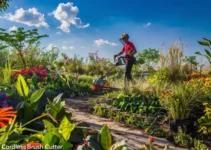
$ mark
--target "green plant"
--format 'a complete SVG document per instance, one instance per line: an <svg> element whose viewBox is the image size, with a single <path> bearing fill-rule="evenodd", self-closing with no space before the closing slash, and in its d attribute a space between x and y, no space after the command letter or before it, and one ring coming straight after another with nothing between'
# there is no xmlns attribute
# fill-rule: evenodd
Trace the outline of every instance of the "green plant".
<svg viewBox="0 0 211 150"><path fill-rule="evenodd" d="M119 95L119 97L113 99L110 103L110 105L114 106L121 109L123 111L127 111L131 113L133 113L146 114L147 116L159 114L162 114L163 110L161 107L157 97L154 96L150 94L144 93L146 94L140 95L135 95L135 94L131 96L123 95Z"/></svg>
<svg viewBox="0 0 211 150"><path fill-rule="evenodd" d="M95 109L93 113L102 117L106 117L108 115L108 111L106 107L107 106L101 105L99 105L94 108Z"/></svg>
<svg viewBox="0 0 211 150"><path fill-rule="evenodd" d="M38 30L36 29L24 31L24 28L19 28L16 30L14 30L9 33L8 34L6 29L4 29L0 28L0 41L4 42L9 46L13 47L18 53L22 62L24 68L26 68L27 65L25 60L23 51L28 47L33 44L38 42L38 40L44 37L49 37L46 35L40 35L38 34Z"/></svg>
<svg viewBox="0 0 211 150"><path fill-rule="evenodd" d="M137 118L135 114L132 114L128 117L127 117L125 121L126 125L135 125L137 122Z"/></svg>
<svg viewBox="0 0 211 150"><path fill-rule="evenodd" d="M43 48L39 48L40 44L38 41L37 43L33 45L29 45L29 47L23 51L24 58L27 65L27 67L32 68L36 66L43 66L41 67L47 69L51 70L49 68L53 67L52 63L53 64L58 58L59 54L59 49L55 47L53 47L49 50L47 51ZM14 55L14 54L15 53L11 54ZM15 59L15 56L14 57Z"/></svg>
<svg viewBox="0 0 211 150"><path fill-rule="evenodd" d="M12 69L11 66L11 61L8 57L6 64L5 62L5 68L3 70L3 84L11 84L11 78L10 77Z"/></svg>
<svg viewBox="0 0 211 150"><path fill-rule="evenodd" d="M62 101L61 98L63 94L59 94L58 96L53 99L53 101L52 101L48 99L48 104L46 106L46 110L48 113L59 121L60 121L63 116L66 116L67 118L67 119L71 120L71 113L66 113L65 110L65 101Z"/></svg>
<svg viewBox="0 0 211 150"><path fill-rule="evenodd" d="M178 134L174 137L174 141L176 145L187 148L190 147L191 143L192 145L192 140L191 136L185 134L185 132L183 132L181 127L179 127L178 130Z"/></svg>
<svg viewBox="0 0 211 150"><path fill-rule="evenodd" d="M115 115L114 120L121 122L125 121L126 120L126 116L124 115L125 114L119 111L116 113L116 117Z"/></svg>
<svg viewBox="0 0 211 150"><path fill-rule="evenodd" d="M115 98L118 96L119 92L114 91L112 92L106 93L105 95L106 99L110 99Z"/></svg>
<svg viewBox="0 0 211 150"><path fill-rule="evenodd" d="M168 82L170 80L169 76L170 74L168 69L166 68L163 68L159 69L159 70L154 73L156 74L154 74L151 76L150 76L147 78L150 83L155 83L155 84L164 82Z"/></svg>
<svg viewBox="0 0 211 150"><path fill-rule="evenodd" d="M206 58L207 58L207 59L211 65L211 51L210 53L211 47L211 40L204 38L203 37L204 41L203 42L199 41L197 42L201 45L206 46L210 48L210 50L204 49L204 50L206 54L204 55L200 52L196 52L195 54L203 56Z"/></svg>
<svg viewBox="0 0 211 150"><path fill-rule="evenodd" d="M191 72L190 70L191 74L193 70L192 69L192 68L197 66L199 64L196 59L196 56L185 56L185 57L184 61L189 64L191 65Z"/></svg>
<svg viewBox="0 0 211 150"><path fill-rule="evenodd" d="M190 136L185 134L185 132L183 132L181 127L179 127L178 129L178 133L175 137L174 135L174 141L176 145L183 147L188 148L192 150L209 150L209 148L203 143L204 142L196 139L194 139Z"/></svg>
<svg viewBox="0 0 211 150"><path fill-rule="evenodd" d="M27 120L31 120L33 118L38 106L38 101L42 96L44 93L46 89L47 88L42 88L36 91L30 95L29 94L29 87L27 85L25 80L22 75L19 75L17 79L17 81L15 85L17 91L20 96L23 97L24 101L20 103L18 107L20 115L22 110L23 111L23 115L22 117Z"/></svg>
<svg viewBox="0 0 211 150"><path fill-rule="evenodd" d="M191 150L209 150L209 149L205 144L204 145L202 141L195 139L194 139L193 143L194 143L192 148L191 146Z"/></svg>
<svg viewBox="0 0 211 150"><path fill-rule="evenodd" d="M0 11L4 10L5 11L8 7L9 6L8 2L12 0L0 0Z"/></svg>
<svg viewBox="0 0 211 150"><path fill-rule="evenodd" d="M199 133L201 133L207 135L211 135L211 106L210 104L206 102L207 103L204 103L205 108L204 113L204 115L200 118L198 119L199 127L199 131L198 129Z"/></svg>
<svg viewBox="0 0 211 150"><path fill-rule="evenodd" d="M154 67L155 64L158 63L159 59L159 52L158 50L149 48L150 49L145 49L141 52L139 52L137 56L137 60L138 64L142 64L140 65L144 64L149 71L150 66L151 67Z"/></svg>
<svg viewBox="0 0 211 150"><path fill-rule="evenodd" d="M180 83L173 86L172 87L171 92L168 94L164 94L160 101L164 107L168 110L174 120L179 119L185 119L189 118L192 111L193 110L196 108L197 108L198 104L202 103L203 97L203 95L200 89L198 88L189 86L189 84L184 83Z"/></svg>

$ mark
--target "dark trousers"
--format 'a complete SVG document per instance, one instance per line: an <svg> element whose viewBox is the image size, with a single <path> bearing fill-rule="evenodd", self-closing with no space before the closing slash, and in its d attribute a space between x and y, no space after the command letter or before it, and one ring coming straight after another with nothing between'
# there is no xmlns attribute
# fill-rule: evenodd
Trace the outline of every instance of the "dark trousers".
<svg viewBox="0 0 211 150"><path fill-rule="evenodd" d="M132 73L131 75L132 68L135 62L135 58L132 58L126 62L125 75L125 79L129 80L128 81L132 80Z"/></svg>

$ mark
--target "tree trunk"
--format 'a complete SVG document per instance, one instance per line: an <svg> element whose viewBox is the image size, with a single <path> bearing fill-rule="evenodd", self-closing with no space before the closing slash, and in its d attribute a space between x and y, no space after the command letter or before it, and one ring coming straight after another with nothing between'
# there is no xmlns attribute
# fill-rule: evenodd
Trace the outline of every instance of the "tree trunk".
<svg viewBox="0 0 211 150"><path fill-rule="evenodd" d="M24 68L26 68L26 63L24 57L23 59L23 54L21 50L17 50L19 51L19 55L22 61Z"/></svg>

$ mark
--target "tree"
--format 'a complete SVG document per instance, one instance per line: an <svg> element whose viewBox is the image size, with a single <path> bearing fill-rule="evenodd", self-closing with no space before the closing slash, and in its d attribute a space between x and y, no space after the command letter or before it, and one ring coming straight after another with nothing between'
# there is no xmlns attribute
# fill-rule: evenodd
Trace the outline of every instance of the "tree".
<svg viewBox="0 0 211 150"><path fill-rule="evenodd" d="M21 59L25 69L26 65L26 63L23 55L23 51L24 49L28 49L30 45L32 45L38 42L39 42L40 39L44 37L48 37L48 35L40 35L38 34L38 30L36 29L24 31L24 28L19 28L16 30L12 31L8 33L7 32L5 29L0 28L0 41L4 42L6 46L10 46L14 48L18 53Z"/></svg>
<svg viewBox="0 0 211 150"><path fill-rule="evenodd" d="M191 65L191 71L192 73L192 69L193 65L195 68L198 64L197 59L196 61L196 56L185 56L184 62L185 62Z"/></svg>
<svg viewBox="0 0 211 150"><path fill-rule="evenodd" d="M147 68L148 69L152 68L156 63L158 63L160 55L159 56L159 51L155 49L147 48L149 49L144 49L143 51L138 53L137 60L138 63L140 64L144 64Z"/></svg>
<svg viewBox="0 0 211 150"><path fill-rule="evenodd" d="M8 7L9 6L8 2L12 0L0 0L0 11L4 10L5 11Z"/></svg>

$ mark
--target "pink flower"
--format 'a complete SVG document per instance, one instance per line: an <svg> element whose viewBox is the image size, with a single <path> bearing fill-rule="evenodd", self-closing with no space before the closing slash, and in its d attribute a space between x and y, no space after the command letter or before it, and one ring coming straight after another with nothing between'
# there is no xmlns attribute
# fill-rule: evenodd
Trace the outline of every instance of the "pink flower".
<svg viewBox="0 0 211 150"><path fill-rule="evenodd" d="M88 147L89 145L89 143L87 141L84 143L85 147Z"/></svg>

